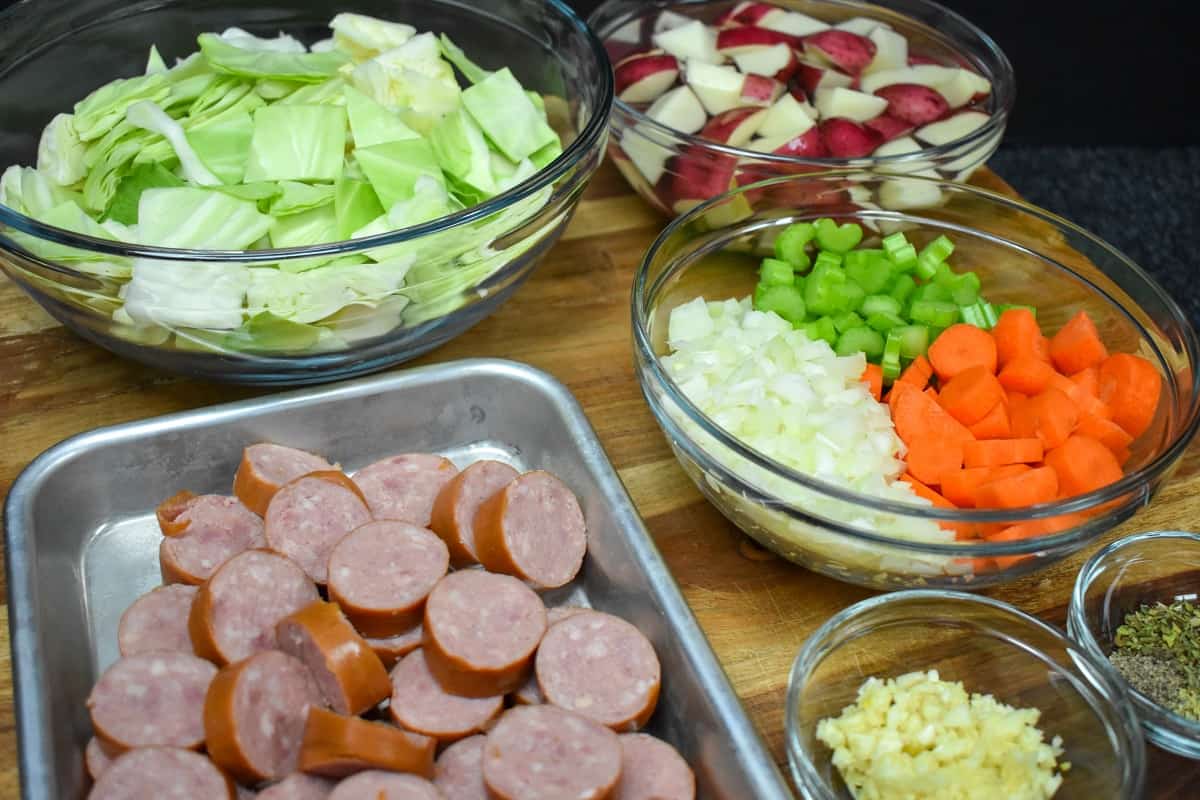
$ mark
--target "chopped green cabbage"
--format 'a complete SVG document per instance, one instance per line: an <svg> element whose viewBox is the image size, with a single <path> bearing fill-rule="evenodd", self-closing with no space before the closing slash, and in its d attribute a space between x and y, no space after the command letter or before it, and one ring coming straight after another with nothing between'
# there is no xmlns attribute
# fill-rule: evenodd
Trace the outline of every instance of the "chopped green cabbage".
<svg viewBox="0 0 1200 800"><path fill-rule="evenodd" d="M267 78L313 83L323 81L335 75L340 67L349 60L344 54L334 51L324 53L290 52L262 49L251 49L231 43L217 35L205 33L198 37L199 46L206 60L214 70L225 74L254 79Z"/></svg>
<svg viewBox="0 0 1200 800"><path fill-rule="evenodd" d="M409 139L421 139L420 135L404 124L399 115L382 106L374 100L353 87L347 85L344 90L346 111L355 148L364 148L384 143Z"/></svg>
<svg viewBox="0 0 1200 800"><path fill-rule="evenodd" d="M185 249L230 250L245 249L268 233L273 218L258 212L255 204L212 189L182 186L171 188L150 188L141 193L138 210L138 235L141 240L167 247Z"/></svg>
<svg viewBox="0 0 1200 800"><path fill-rule="evenodd" d="M385 209L390 209L395 203L412 197L417 179L426 176L444 184L444 178L432 147L427 140L419 139L395 141L364 148L357 148L355 152L358 163L363 170Z"/></svg>
<svg viewBox="0 0 1200 800"><path fill-rule="evenodd" d="M335 181L343 168L346 130L346 113L342 107L323 105L276 105L263 107L254 112L254 128L245 175L245 181L274 180Z"/></svg>
<svg viewBox="0 0 1200 800"><path fill-rule="evenodd" d="M339 13L331 21L329 25L333 32L333 47L347 54L356 62L361 62L404 44L416 35L416 29L410 25L386 21L359 14L349 13Z"/></svg>
<svg viewBox="0 0 1200 800"><path fill-rule="evenodd" d="M82 180L86 174L85 154L86 148L75 131L73 114L57 114L44 130L39 143L37 158L37 169L60 186L70 186Z"/></svg>
<svg viewBox="0 0 1200 800"><path fill-rule="evenodd" d="M465 90L462 95L463 105L499 150L514 162L518 161L557 141L559 137L547 123L544 113L539 111L509 69L505 68L490 75L482 81Z"/></svg>

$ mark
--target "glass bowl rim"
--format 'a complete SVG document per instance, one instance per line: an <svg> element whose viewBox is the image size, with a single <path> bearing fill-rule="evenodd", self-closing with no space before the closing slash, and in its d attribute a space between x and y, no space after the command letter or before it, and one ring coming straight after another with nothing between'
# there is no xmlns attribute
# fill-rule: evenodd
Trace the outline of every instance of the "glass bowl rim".
<svg viewBox="0 0 1200 800"><path fill-rule="evenodd" d="M1101 568L1108 560L1121 551L1137 548L1148 541L1174 540L1190 542L1200 547L1200 533L1174 530L1163 530L1132 534L1113 541L1092 555L1080 569L1075 581L1068 606L1068 635L1097 659L1124 685L1138 710L1151 716L1141 716L1142 725L1160 728L1160 718L1200 743L1200 721L1190 720L1160 705L1130 685L1110 663L1100 647L1086 616L1086 595ZM1172 735L1179 735L1178 731L1168 729Z"/></svg>
<svg viewBox="0 0 1200 800"><path fill-rule="evenodd" d="M831 650L819 652L832 636L849 621L879 609L912 601L933 601L968 604L987 608L1050 636L1067 647L1081 675L1080 680L1094 691L1097 698L1109 707L1124 729L1127 764L1131 771L1133 797L1138 797L1145 778L1146 763L1145 744L1140 732L1139 721L1128 698L1129 692L1124 683L1120 681L1080 643L1051 624L1011 604L988 596L948 589L907 589L866 598L839 611L808 636L800 647L789 671L785 710L785 749L794 780L802 791L818 793L821 800L836 800L802 750L798 725L800 696L805 689L800 675L810 673L819 663L817 656L827 656ZM1046 652L1019 639L1026 650L1044 658Z"/></svg>
<svg viewBox="0 0 1200 800"><path fill-rule="evenodd" d="M1148 273L1112 245L1062 217L1023 201L971 185L912 175L868 174L850 170L833 170L774 178L743 186L702 203L671 221L648 248L636 272L631 295L631 312L635 353L646 364L637 372L643 387L652 380L700 430L757 467L823 495L885 513L949 523L973 523L1029 521L1073 513L1099 506L1124 496L1145 493L1146 487L1180 457L1200 427L1200 338L1181 308ZM678 263L667 265L651 287L647 286L652 260L674 235L713 208L743 194L797 181L857 178L875 181L917 181L973 196L992 204L998 204L1067 230L1109 253L1147 287L1168 310L1183 333L1183 348L1193 367L1191 408L1179 409L1181 430L1152 461L1109 485L1075 497L1016 509L948 509L884 500L842 488L789 468L749 447L716 424L687 398L664 369L652 346L643 309L665 277L677 272ZM1030 554L1094 538L1095 518L1062 533L1011 542L938 544L910 541L849 526L821 517L818 523L840 534L899 549L967 557ZM659 408L651 392L644 392L661 426L665 416L680 441L693 446L706 472L718 473L730 483L796 515L809 516L805 510L748 485L680 430ZM1050 258L1052 262L1086 284L1091 282L1069 266ZM971 227L977 234L1000 240L1005 246L1014 247L1010 241ZM911 217L919 208L888 213ZM1016 245L1042 258L1048 257L1023 245ZM1165 380L1174 381L1174 374L1168 371Z"/></svg>
<svg viewBox="0 0 1200 800"><path fill-rule="evenodd" d="M271 263L318 256L341 256L415 240L487 218L511 207L557 181L583 160L606 132L615 92L613 75L604 45L583 19L563 0L544 0L544 5L556 12L585 42L598 70L600 97L585 126L558 157L526 180L486 201L435 220L370 236L308 246L254 250L213 250L169 248L103 239L48 225L0 203L0 225L58 244L116 256L145 258L172 261L199 261L223 263ZM55 262L54 270L78 278L94 280L95 276ZM12 15L25 9L27 3L17 3L0 13L0 27ZM453 6L464 8L476 16L489 16L484 8L450 1ZM12 240L0 230L0 240L6 249L12 248ZM25 253L18 245L14 250Z"/></svg>
<svg viewBox="0 0 1200 800"><path fill-rule="evenodd" d="M1004 129L1015 105L1016 95L1015 71L1006 54L989 35L958 13L932 0L904 0L909 3L944 14L978 37L988 57L994 59L998 68L995 74L985 75L993 85L992 96L997 98L996 109L989 112L989 121L969 134L939 145L930 146L914 152L858 158L804 158L735 147L681 131L655 120L614 95L613 109L631 118L642 133L649 131L654 136L646 136L659 145L671 146L675 143L761 164L818 166L828 168L865 168L883 166L892 168L920 164L945 157L961 155L961 151L983 142ZM830 4L858 8L882 5L886 0L863 2L856 0L821 0ZM597 30L596 35L601 41L619 25L631 21L637 13L626 15L609 23L604 30ZM957 51L965 51L963 45L917 19L902 15L953 44ZM720 0L678 0L671 5L704 6ZM597 21L611 1L603 3L588 16L589 25ZM661 0L653 5L666 5Z"/></svg>

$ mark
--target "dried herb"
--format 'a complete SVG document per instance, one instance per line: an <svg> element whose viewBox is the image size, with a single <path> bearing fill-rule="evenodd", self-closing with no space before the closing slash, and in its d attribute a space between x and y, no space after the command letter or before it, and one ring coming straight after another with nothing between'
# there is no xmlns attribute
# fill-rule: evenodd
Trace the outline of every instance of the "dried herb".
<svg viewBox="0 0 1200 800"><path fill-rule="evenodd" d="M1109 656L1113 665L1135 689L1156 703L1181 716L1200 721L1200 604L1181 600L1168 605L1163 603L1146 605L1127 615L1116 631L1114 652Z"/></svg>

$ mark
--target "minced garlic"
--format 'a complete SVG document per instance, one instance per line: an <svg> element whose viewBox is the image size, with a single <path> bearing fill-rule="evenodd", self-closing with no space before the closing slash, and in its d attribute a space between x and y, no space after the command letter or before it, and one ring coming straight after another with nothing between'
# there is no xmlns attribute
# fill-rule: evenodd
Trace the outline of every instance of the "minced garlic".
<svg viewBox="0 0 1200 800"><path fill-rule="evenodd" d="M869 678L859 689L856 703L844 708L839 717L820 720L816 736L833 751L833 763L857 800L966 800L1000 798L1007 800L1045 800L1054 794L1063 780L1060 772L1068 766L1057 761L1064 751L1057 735L1048 744L1037 724L1041 712L1036 709L1015 709L996 700L992 695L968 694L960 682L941 681L936 670L909 673L893 679Z"/></svg>

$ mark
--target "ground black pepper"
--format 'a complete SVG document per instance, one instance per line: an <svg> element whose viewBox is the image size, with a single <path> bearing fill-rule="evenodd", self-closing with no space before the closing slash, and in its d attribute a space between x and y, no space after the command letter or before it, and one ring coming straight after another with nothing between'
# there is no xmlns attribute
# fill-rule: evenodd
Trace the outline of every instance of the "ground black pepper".
<svg viewBox="0 0 1200 800"><path fill-rule="evenodd" d="M1162 603L1142 606L1125 617L1114 638L1115 649L1109 656L1111 662L1133 688L1156 703L1181 716L1200 722L1200 605L1181 599L1169 605Z"/></svg>

